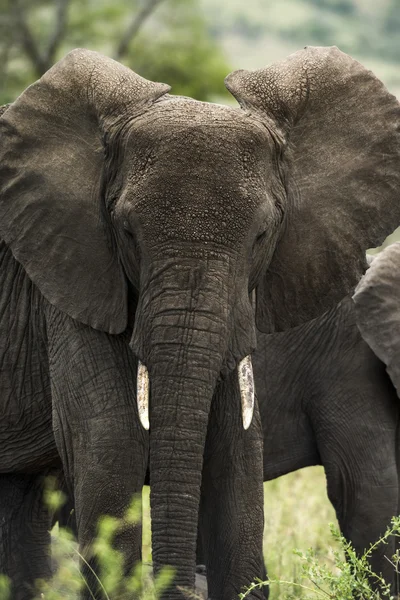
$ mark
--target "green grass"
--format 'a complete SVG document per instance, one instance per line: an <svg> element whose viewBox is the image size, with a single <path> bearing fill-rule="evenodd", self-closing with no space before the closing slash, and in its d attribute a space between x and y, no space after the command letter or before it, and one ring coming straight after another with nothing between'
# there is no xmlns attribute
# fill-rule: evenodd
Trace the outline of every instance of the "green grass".
<svg viewBox="0 0 400 600"><path fill-rule="evenodd" d="M322 467L311 467L290 474L264 484L265 527L264 532L264 554L269 576L273 579L291 581L299 583L302 567L299 557L294 554L293 549L299 549L305 551L311 547L315 550L316 556L333 567L334 561L332 549L337 549L339 544L330 536L329 527L330 522L337 525L335 514L326 494L326 480ZM275 584L271 586L271 596L274 600L287 599L290 592L295 598L305 597L305 591L300 588L291 586L279 586Z"/></svg>
<svg viewBox="0 0 400 600"><path fill-rule="evenodd" d="M310 546L314 549L317 556L332 567L333 561L332 546L337 547L329 532L329 523L336 523L334 512L326 496L326 486L324 473L322 467L312 467L288 475L264 484L265 490L265 513L264 552L269 574L274 579L293 581L299 583L301 579L302 561L292 551L297 548L306 551ZM53 551L61 566L53 582L42 590L45 600L55 600L66 597L73 600L80 585L76 547L65 533L60 534L56 529L55 543ZM149 488L145 487L143 493L143 563L151 563L151 548ZM286 598L291 594L294 598L306 597L303 588L273 584L271 588L271 596L276 600Z"/></svg>
<svg viewBox="0 0 400 600"><path fill-rule="evenodd" d="M356 557L351 547L337 534L332 535L329 524L333 523L337 527L334 512L327 498L325 476L321 466L299 471L265 484L265 516L264 551L269 574L272 580L281 582L271 584L271 600L294 600L298 598L309 600L324 598L339 600L350 600L355 597L370 600L389 598L390 594L383 584L379 594L370 589L368 579L371 574L366 557L360 559ZM103 567L101 582L107 590L109 600L132 598L132 592L140 591L140 600L158 600L162 587L168 584L172 574L167 572L155 585L150 581L150 565L151 559L149 491L146 487L143 493L143 558L146 583L141 588L141 572L137 569L127 584L119 575L122 565L120 556L111 547L110 542L115 532L120 526L119 522L109 517L104 518L99 525L99 538L95 545ZM60 600L64 598L75 600L83 583L80 577L76 544L67 532L53 530L54 538L53 553L60 566L57 573L52 581L41 585L37 600ZM137 508L128 512L125 519L131 522L137 522L138 514ZM0 577L0 600L9 600L3 583ZM400 517L393 524L393 532L400 535ZM248 594L244 592L240 597L244 599ZM395 557L394 562L398 565L400 560ZM345 553L349 562L343 561Z"/></svg>
<svg viewBox="0 0 400 600"><path fill-rule="evenodd" d="M306 550L312 546L317 557L333 567L334 563L333 550L338 548L338 544L330 535L329 524L333 523L337 526L336 516L326 494L326 481L323 467L311 467L290 474L264 484L265 525L264 530L264 554L270 578L300 582L302 563L294 553L294 549ZM149 488L145 488L143 494L144 531L143 536L143 558L146 563L151 561L150 513L149 504ZM296 597L304 597L303 591L299 588L287 586L284 588L275 584L271 586L271 595L274 600L286 598L289 591Z"/></svg>

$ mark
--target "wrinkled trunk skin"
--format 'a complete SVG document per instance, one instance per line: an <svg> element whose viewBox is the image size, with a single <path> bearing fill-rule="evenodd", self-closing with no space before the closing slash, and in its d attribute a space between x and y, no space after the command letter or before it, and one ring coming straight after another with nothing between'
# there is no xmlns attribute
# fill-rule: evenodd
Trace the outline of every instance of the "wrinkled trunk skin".
<svg viewBox="0 0 400 600"><path fill-rule="evenodd" d="M154 407L151 412L150 469L153 559L156 572L162 565L171 565L176 571L174 584L193 589L195 577L195 563L198 515L200 496L203 455L211 400L217 374L211 364L218 364L215 352L203 353L200 358L192 349L185 348L175 364L171 359L171 353L164 349L164 357L160 357L151 381ZM179 592L168 592L168 599L183 597Z"/></svg>
<svg viewBox="0 0 400 600"><path fill-rule="evenodd" d="M175 571L174 584L162 598L170 600L184 598L177 585L194 590L198 515L199 510L203 456L212 397L226 352L227 343L228 301L228 279L221 279L221 265L218 260L207 264L179 261L179 268L174 260L166 267L165 260L153 269L151 284L147 286L139 304L136 326L132 341L133 348L149 369L150 383L150 475L153 561L155 573L164 565L170 565Z"/></svg>

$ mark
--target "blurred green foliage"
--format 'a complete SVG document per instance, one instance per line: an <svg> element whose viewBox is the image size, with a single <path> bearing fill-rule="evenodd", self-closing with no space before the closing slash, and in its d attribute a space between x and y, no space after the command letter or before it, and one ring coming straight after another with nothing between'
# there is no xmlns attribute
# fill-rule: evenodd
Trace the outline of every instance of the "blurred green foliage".
<svg viewBox="0 0 400 600"><path fill-rule="evenodd" d="M0 575L0 600L10 600L10 593L8 579L4 575Z"/></svg>
<svg viewBox="0 0 400 600"><path fill-rule="evenodd" d="M150 565L136 564L129 575L124 574L124 560L122 555L115 547L115 541L119 532L123 531L127 526L140 524L142 519L142 499L140 495L133 498L130 506L122 518L118 519L110 516L104 516L99 520L97 536L93 543L90 554L98 559L99 571L97 579L99 589L106 600L127 600L133 598L140 600L159 600L165 590L172 585L174 574L173 569L165 567L153 578ZM66 598L70 600L76 599L86 584L79 570L79 565L83 562L87 564L85 557L79 553L77 543L69 529L59 528L57 524L52 531L52 559L55 567L53 577L48 581L36 581L37 600L60 600ZM49 477L45 494L45 500L51 510L60 509L63 501L62 497L54 485L54 481ZM2 597L1 578L0 580L0 600L9 600L6 596ZM4 591L8 590L4 580Z"/></svg>
<svg viewBox="0 0 400 600"><path fill-rule="evenodd" d="M285 600L294 600L299 597L308 600L316 600L320 598L328 600L351 600L355 599L364 600L395 600L398 596L392 596L390 583L386 582L382 575L373 571L370 563L371 555L378 550L382 551L391 537L398 537L400 532L400 517L395 516L384 534L359 556L352 546L332 523L330 527L331 535L340 549L333 552L334 560L334 567L328 566L319 556L314 548L310 548L305 552L294 549L294 553L302 562L301 580L296 582L285 579L275 580L273 578L265 581L258 580L248 587L246 592L239 594L239 600L246 600L254 590L276 585L288 590L291 586L295 593L289 595L285 593ZM392 565L397 576L399 575L400 551L396 550L395 555L386 557Z"/></svg>
<svg viewBox="0 0 400 600"><path fill-rule="evenodd" d="M255 37L262 37L267 34L290 37L292 41L311 43L319 42L324 45L330 45L335 41L347 52L358 50L367 55L399 62L400 36L398 36L400 21L400 0L382 0L374 3L369 0L282 0L278 3L271 0L247 0L246 4L238 0L220 0L217 6L213 0L201 0L206 13L212 13L213 30L220 37L229 33L239 33L253 41Z"/></svg>
<svg viewBox="0 0 400 600"><path fill-rule="evenodd" d="M211 34L198 0L0 0L0 104L10 102L24 89L71 49L78 47L84 47L101 52L118 60L148 79L163 81L172 86L172 93L192 96L202 101L227 94L223 84L224 78L231 70L218 44ZM125 35L127 39L124 49L120 47ZM134 30L134 35L129 36L130 27Z"/></svg>
<svg viewBox="0 0 400 600"><path fill-rule="evenodd" d="M205 12L209 17L213 34L220 40L235 68L259 68L286 56L290 53L307 45L336 45L374 71L394 93L400 93L400 0L282 0L278 2L272 0L221 0L217 3L213 0L201 0Z"/></svg>
<svg viewBox="0 0 400 600"><path fill-rule="evenodd" d="M203 101L221 97L228 98L223 82L227 73L235 68L257 68L268 64L305 45L334 45L358 59L375 72L395 94L400 92L400 0L279 0L218 0L139 0L0 0L0 103L10 101L54 62L74 47L85 47L99 51L119 60L148 79L168 82L172 87L172 93L192 96ZM27 51L26 37L21 29L21 14L37 48L37 54L46 57L50 42L56 38L56 48L49 60L42 60L46 67L39 70ZM136 17L148 9L148 13L121 52L120 44ZM66 23L58 36L56 29L64 8Z"/></svg>
<svg viewBox="0 0 400 600"><path fill-rule="evenodd" d="M232 69L228 64L218 44L210 34L205 20L198 4L192 0L174 0L165 3L152 21L151 26L139 36L129 52L128 63L135 70L145 77L154 81L164 81L170 85L173 93L190 96L200 100L208 100L216 96L228 96L224 83L224 78ZM149 37L153 40L150 44Z"/></svg>

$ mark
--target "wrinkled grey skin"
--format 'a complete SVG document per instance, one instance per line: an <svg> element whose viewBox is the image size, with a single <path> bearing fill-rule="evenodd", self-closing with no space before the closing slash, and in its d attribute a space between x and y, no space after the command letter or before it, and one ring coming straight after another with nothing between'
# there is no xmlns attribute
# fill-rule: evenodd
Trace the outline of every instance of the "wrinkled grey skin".
<svg viewBox="0 0 400 600"><path fill-rule="evenodd" d="M257 349L253 355L253 366L264 437L264 482L302 468L314 465L323 465L326 473L329 498L334 506L342 532L358 553L362 553L384 533L392 517L400 513L398 464L400 449L398 443L400 416L400 400L384 365L362 336L356 308L350 296L333 309L315 320L284 333L268 335L259 332ZM377 298L375 281L370 285L369 294L374 294L374 307L381 315L379 320L371 309L366 320L373 332L370 344L378 343L383 331L390 344L399 343L385 328L389 324L393 332L392 317L386 314L382 319L383 303L387 306L393 301L397 302L396 319L400 329L400 277L393 286L386 285L384 297L381 289ZM392 593L399 593L397 577L389 560L396 550L395 538L372 556L371 567L375 573L381 573L387 582L392 582ZM400 243L395 248L388 249L380 261L392 276L400 271ZM197 559L200 565L205 562L200 533ZM199 575L198 584L203 581Z"/></svg>
<svg viewBox="0 0 400 600"><path fill-rule="evenodd" d="M325 468L328 496L335 509L341 530L360 555L384 533L392 517L399 514L399 447L400 401L384 365L361 335L353 302L349 297L325 315L307 324L280 334L258 336L258 347L253 358L255 378L264 434L264 481L270 480L303 467L321 464ZM371 564L374 572L383 574L387 582L392 582L392 593L398 593L397 577L389 560L397 549L394 538L386 545L381 547L372 555Z"/></svg>
<svg viewBox="0 0 400 600"><path fill-rule="evenodd" d="M350 296L325 314L303 325L286 332L269 335L258 333L258 344L253 356L253 366L264 437L264 482L308 466L323 465L326 473L328 495L335 509L342 532L360 555L386 531L392 517L399 514L400 473L397 465L400 457L399 439L400 402L393 383L398 385L400 346L400 244L395 244L382 253L357 289L354 302ZM371 565L374 572L383 574L386 581L392 585L392 593L399 593L397 577L389 560L397 550L394 538L372 555ZM382 351L383 343L391 349L392 361ZM390 377L385 367L390 362L392 366ZM205 561L200 547L198 561Z"/></svg>
<svg viewBox="0 0 400 600"><path fill-rule="evenodd" d="M176 569L175 583L162 597L171 600L183 597L176 586L194 587L198 515L206 554L209 594L214 600L229 600L262 573L262 434L257 404L250 429L243 429L236 366L256 346L256 331L283 330L315 317L344 297L354 287L365 267L365 249L379 244L400 220L398 196L400 173L400 106L372 74L335 48L308 48L265 70L231 73L226 83L243 108L235 109L168 95L168 86L147 81L115 62L90 51L74 50L20 96L0 117L0 407L0 568L12 577L14 600L30 599L34 578L48 575L47 551L49 516L42 503L42 477L62 466L75 506L80 548L95 571L97 565L89 556L98 518L104 513L120 517L150 471L153 561L156 572L167 563ZM136 403L136 378L138 358L148 367L151 388L149 433L140 425ZM127 524L114 543L124 553L127 572L140 557L140 530ZM93 596L102 597L90 569L83 568ZM258 291L255 313L250 299L254 288Z"/></svg>

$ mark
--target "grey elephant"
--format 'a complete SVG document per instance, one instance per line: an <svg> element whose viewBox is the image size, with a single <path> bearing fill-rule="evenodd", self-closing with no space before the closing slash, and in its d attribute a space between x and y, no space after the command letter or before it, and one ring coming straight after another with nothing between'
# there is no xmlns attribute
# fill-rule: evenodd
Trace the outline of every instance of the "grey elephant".
<svg viewBox="0 0 400 600"><path fill-rule="evenodd" d="M86 597L100 598L90 548L100 514L122 516L133 495L141 491L148 467L150 471L153 563L157 573L164 564L175 568L175 582L162 598L171 600L183 597L177 586L194 588L198 514L207 558L209 596L215 600L229 600L263 571L262 434L249 357L256 345L256 329L268 333L297 326L332 307L352 289L365 269L365 249L378 245L400 220L400 106L374 75L336 48L306 48L274 66L253 72L236 71L225 82L242 107L232 108L169 95L167 85L149 82L114 61L90 51L74 50L29 88L0 117L0 379L1 401L0 438L0 569L12 578L14 600L31 598L34 579L48 575L46 556L49 516L42 502L42 479L49 470L62 468L75 503L79 544L91 567L82 569L91 590ZM127 526L114 542L124 555L126 572L140 557L140 529ZM251 301L253 289L258 290L255 312ZM255 589L251 598L261 598L262 592Z"/></svg>
<svg viewBox="0 0 400 600"><path fill-rule="evenodd" d="M377 267L388 267L387 259L397 252L397 272L400 272L400 244L381 254L364 277L370 282L368 289L376 305L359 290L366 286L361 282L353 301L350 295L330 311L310 322L286 332L269 335L258 333L258 346L253 358L255 380L264 434L264 481L270 480L303 467L321 464L325 468L328 495L335 509L342 532L360 555L386 531L392 517L400 513L399 496L400 473L398 468L399 446L400 401L383 362L385 358L375 347L383 331L386 341L394 341L395 331L389 337L387 327L394 325L388 314L383 315L377 296L381 295L384 303L394 308L398 302L399 285L386 286L384 297L382 287L375 286ZM382 573L397 594L397 578L390 560L396 549L395 538L372 554L371 565L375 573ZM375 331L368 337L365 329L373 327ZM360 296L365 298L361 309Z"/></svg>

